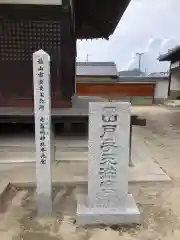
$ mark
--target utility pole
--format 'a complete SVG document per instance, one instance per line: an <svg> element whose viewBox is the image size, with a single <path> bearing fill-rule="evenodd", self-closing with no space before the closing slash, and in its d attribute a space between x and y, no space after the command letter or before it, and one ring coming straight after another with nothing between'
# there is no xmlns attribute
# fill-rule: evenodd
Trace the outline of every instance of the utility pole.
<svg viewBox="0 0 180 240"><path fill-rule="evenodd" d="M87 54L86 57L86 62L88 62L90 54Z"/></svg>
<svg viewBox="0 0 180 240"><path fill-rule="evenodd" d="M136 56L138 56L139 62L139 75L141 75L141 64L142 56L146 53L136 53Z"/></svg>

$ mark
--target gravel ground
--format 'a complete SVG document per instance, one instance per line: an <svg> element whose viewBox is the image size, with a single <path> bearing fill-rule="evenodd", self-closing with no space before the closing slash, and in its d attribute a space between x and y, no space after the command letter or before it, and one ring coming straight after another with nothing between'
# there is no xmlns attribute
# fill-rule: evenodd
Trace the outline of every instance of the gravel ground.
<svg viewBox="0 0 180 240"><path fill-rule="evenodd" d="M170 111L157 107L145 107L143 108L137 108L133 110L148 119L146 127L133 127L133 133L139 136L148 147L152 154L154 161L158 163L165 172L172 178L172 182L168 183L158 183L136 184L130 185L130 192L132 192L141 211L142 215L142 225L138 226L124 227L119 227L115 226L109 227L100 226L83 228L76 225L74 220L76 208L75 191L86 191L85 187L80 189L74 187L68 188L65 186L58 199L55 200L55 216L49 219L37 219L35 212L35 196L33 190L26 190L17 192L16 198L10 205L5 214L0 215L0 239L7 240L11 239L16 240L59 240L97 240L101 239L124 240L180 240L180 157L180 112ZM56 193L59 190L55 189Z"/></svg>

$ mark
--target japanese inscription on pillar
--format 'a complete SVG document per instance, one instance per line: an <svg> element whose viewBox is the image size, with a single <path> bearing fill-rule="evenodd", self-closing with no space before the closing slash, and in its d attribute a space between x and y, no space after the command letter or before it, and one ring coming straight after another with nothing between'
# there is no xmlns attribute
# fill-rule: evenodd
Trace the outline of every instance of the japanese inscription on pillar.
<svg viewBox="0 0 180 240"><path fill-rule="evenodd" d="M49 134L48 129L48 117L44 114L45 106L44 107L45 102L44 85L44 65L43 58L41 57L37 59L37 64L39 65L37 74L39 78L39 91L40 95L39 102L39 110L41 113L40 122L39 120L40 137L39 141L40 145L40 163L42 164L46 164L47 158L47 147L46 145L47 141L46 139Z"/></svg>
<svg viewBox="0 0 180 240"><path fill-rule="evenodd" d="M117 181L117 172L116 168L117 162L117 153L116 151L119 146L118 146L116 142L116 138L115 134L116 134L118 116L116 108L116 107L111 106L113 107L105 107L103 108L102 117L102 122L100 126L101 128L102 133L100 136L100 149L99 149L101 153L100 162L99 176L100 178L100 191L97 195L97 198L101 201L105 200L105 202L108 194L108 198L109 200L109 195L112 195L112 197L116 197L116 190L114 186L114 182Z"/></svg>
<svg viewBox="0 0 180 240"><path fill-rule="evenodd" d="M48 54L41 49L33 54L33 67L34 89L34 100L35 122L35 131L36 153L36 171L37 183L38 205L38 210L41 215L47 215L51 214L52 209L51 190L51 158L52 154L51 153L52 149L51 128L51 107L50 84L50 58Z"/></svg>
<svg viewBox="0 0 180 240"><path fill-rule="evenodd" d="M106 207L118 205L119 201L123 199L127 195L128 191L128 168L129 140L130 118L130 104L127 102L109 102L105 103L90 103L89 114L89 166L88 168L89 172L88 193L90 204L95 205Z"/></svg>
<svg viewBox="0 0 180 240"><path fill-rule="evenodd" d="M38 83L36 90L39 90L37 94L39 94L39 96L36 95L37 99L36 100L37 104L35 108L37 115L36 119L38 118L39 125L38 130L39 128L39 139L40 157L40 162L42 165L46 164L48 156L48 145L50 144L49 140L50 132L49 124L50 120L50 115L49 92L49 88L45 90L47 83L44 82L47 81L47 77L45 75L45 69L44 60L43 56L40 56L36 58L37 70L37 74L36 72L37 78L37 85Z"/></svg>

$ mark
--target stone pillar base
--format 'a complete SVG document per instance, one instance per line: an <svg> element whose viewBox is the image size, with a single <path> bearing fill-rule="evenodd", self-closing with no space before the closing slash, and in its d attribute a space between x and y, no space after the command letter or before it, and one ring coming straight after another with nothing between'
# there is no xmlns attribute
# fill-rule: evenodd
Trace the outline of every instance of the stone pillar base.
<svg viewBox="0 0 180 240"><path fill-rule="evenodd" d="M78 195L77 210L77 224L82 225L92 225L96 224L115 225L119 225L136 224L140 224L140 213L138 209L135 201L132 195L130 194L129 193L126 200L116 208L108 208L98 207L92 208L88 206L88 197L85 195Z"/></svg>

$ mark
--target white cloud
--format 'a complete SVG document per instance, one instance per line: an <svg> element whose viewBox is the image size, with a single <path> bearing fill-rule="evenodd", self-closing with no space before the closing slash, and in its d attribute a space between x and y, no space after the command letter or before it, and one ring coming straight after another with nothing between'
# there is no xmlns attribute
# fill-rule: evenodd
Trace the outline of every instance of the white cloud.
<svg viewBox="0 0 180 240"><path fill-rule="evenodd" d="M89 56L89 61L115 61L119 69L120 69L128 64L132 57L133 52L141 51L147 49L147 45L151 39L162 39L162 41L167 38L167 43L163 43L163 51L167 50L171 44L168 41L176 42L176 44L180 43L180 32L176 30L180 28L180 0L132 0L120 22L114 34L111 36L109 41L105 40L97 40L79 41L77 42L78 56L77 60L85 61L87 53ZM153 48L157 48L155 43Z"/></svg>
<svg viewBox="0 0 180 240"><path fill-rule="evenodd" d="M172 40L159 38L151 38L148 43L145 49L141 49L139 52L143 53L141 64L141 70L149 74L153 72L165 72L169 71L170 63L168 62L160 62L157 60L160 54L167 52L167 50L172 48L176 46L177 44L177 42ZM128 70L132 69L140 67L139 66L139 61L138 57L134 52L132 59L124 66L123 70Z"/></svg>

